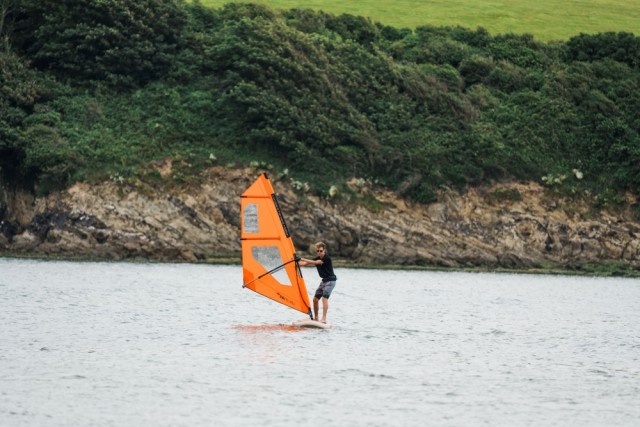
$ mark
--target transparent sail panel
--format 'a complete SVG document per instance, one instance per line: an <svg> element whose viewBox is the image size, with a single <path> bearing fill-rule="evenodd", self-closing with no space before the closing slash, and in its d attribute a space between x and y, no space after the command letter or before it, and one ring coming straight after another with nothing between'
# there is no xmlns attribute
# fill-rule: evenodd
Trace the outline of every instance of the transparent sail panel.
<svg viewBox="0 0 640 427"><path fill-rule="evenodd" d="M259 233L258 220L258 209L256 204L247 204L244 210L244 233Z"/></svg>
<svg viewBox="0 0 640 427"><path fill-rule="evenodd" d="M267 272L273 269L283 265L284 263L280 254L280 249L276 246L256 246L252 248L252 257L263 266ZM292 286L284 267L276 272L272 273L276 280L283 285Z"/></svg>

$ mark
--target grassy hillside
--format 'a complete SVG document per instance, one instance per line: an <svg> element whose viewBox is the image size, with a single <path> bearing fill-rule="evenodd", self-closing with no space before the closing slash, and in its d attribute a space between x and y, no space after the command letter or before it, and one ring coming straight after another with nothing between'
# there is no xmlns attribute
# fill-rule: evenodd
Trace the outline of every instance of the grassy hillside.
<svg viewBox="0 0 640 427"><path fill-rule="evenodd" d="M365 18L306 10L279 11L262 5L230 4L218 9L176 0L102 0L63 0L44 4L39 0L23 0L12 21L15 30L7 34L8 48L0 52L0 175L5 183L43 191L80 181L158 179L189 181L207 165L272 165L276 173L289 176L302 191L349 197L348 180L383 186L418 201L429 202L448 189L512 179L540 182L568 195L595 197L598 204L625 203L626 191L640 192L640 38L623 32L576 36L565 42L543 43L528 35L493 35L482 29L424 26L411 30L375 24ZM170 177L162 178L149 164L170 159L177 165Z"/></svg>
<svg viewBox="0 0 640 427"><path fill-rule="evenodd" d="M566 40L575 35L582 33L588 34L611 31L625 31L640 34L640 3L636 0L540 0L536 1L524 0L363 0L354 1L334 0L258 0L253 2L283 9L300 8L309 8L337 14L344 13L368 17L377 22L392 26L413 28L426 24L438 26L460 26L473 29L483 27L493 34L515 33L519 34L528 33L541 40ZM201 0L202 4L214 7L218 7L231 1L225 0Z"/></svg>

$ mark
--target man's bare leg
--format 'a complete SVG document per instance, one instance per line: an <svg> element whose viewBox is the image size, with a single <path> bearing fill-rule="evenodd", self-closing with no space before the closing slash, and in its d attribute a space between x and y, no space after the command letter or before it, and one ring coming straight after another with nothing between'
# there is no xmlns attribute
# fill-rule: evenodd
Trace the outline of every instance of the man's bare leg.
<svg viewBox="0 0 640 427"><path fill-rule="evenodd" d="M315 296L313 300L314 314L314 320L319 320L318 317L318 308L319 310L318 298L316 297Z"/></svg>
<svg viewBox="0 0 640 427"><path fill-rule="evenodd" d="M327 317L328 308L329 308L328 298L324 297L322 298L323 308L323 317L321 321L324 323L326 323Z"/></svg>

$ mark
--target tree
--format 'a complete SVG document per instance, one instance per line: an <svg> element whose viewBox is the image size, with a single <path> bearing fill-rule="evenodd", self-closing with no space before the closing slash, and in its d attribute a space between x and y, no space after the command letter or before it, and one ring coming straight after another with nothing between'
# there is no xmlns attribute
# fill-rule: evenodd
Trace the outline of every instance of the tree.
<svg viewBox="0 0 640 427"><path fill-rule="evenodd" d="M33 141L25 137L24 129L29 126L27 121L34 116L35 105L47 98L48 92L45 83L37 73L29 69L27 64L11 51L0 51L0 173L5 183L20 183L28 186L31 179L37 172L37 167L33 168L26 166L27 153L28 147Z"/></svg>
<svg viewBox="0 0 640 427"><path fill-rule="evenodd" d="M567 56L570 61L595 61L607 58L610 58L616 61L625 63L631 67L636 67L640 66L640 37L636 37L631 33L621 32L617 33L611 32L606 32L593 35L581 34L570 39L567 43Z"/></svg>
<svg viewBox="0 0 640 427"><path fill-rule="evenodd" d="M177 50L187 19L183 0L57 0L53 2L44 2L40 0L24 0L18 10L14 35L16 48L30 59L36 68L51 71L66 81L101 81L113 86L132 86L141 85L164 73L171 67L173 55Z"/></svg>

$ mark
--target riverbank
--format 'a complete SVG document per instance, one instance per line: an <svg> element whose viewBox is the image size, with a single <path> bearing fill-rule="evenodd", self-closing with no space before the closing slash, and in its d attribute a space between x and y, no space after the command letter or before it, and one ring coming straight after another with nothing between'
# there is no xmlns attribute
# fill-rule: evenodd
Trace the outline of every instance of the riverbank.
<svg viewBox="0 0 640 427"><path fill-rule="evenodd" d="M566 267L558 266L549 266L538 268L508 268L468 267L464 268L428 266L395 265L376 265L360 264L349 261L334 259L334 265L337 269L346 268L359 270L409 271L457 272L478 273L550 275L574 276L640 278L640 271L624 263L607 263L578 265ZM108 263L112 262L139 263L168 263L183 264L187 263L211 265L241 265L241 259L237 257L230 258L222 257L193 262L170 260L137 259L132 258L115 261L101 258L88 258L80 256L64 257L54 257L43 254L23 254L17 255L6 252L0 252L0 258L11 259L20 259L59 262L84 262L88 263L101 262Z"/></svg>
<svg viewBox="0 0 640 427"><path fill-rule="evenodd" d="M286 177L273 174L272 178L283 212L299 251L305 254L315 241L322 240L328 244L333 257L351 267L524 272L550 272L566 274L633 275L640 272L640 226L629 207L612 212L595 210L587 200L565 198L536 183L500 183L481 188L471 188L463 193L452 191L442 192L434 204L417 204L355 179L348 183L349 192L323 197L311 194ZM92 185L81 183L63 191L40 197L28 193L4 190L0 239L0 252L12 256L43 257L54 259L122 260L176 262L238 263L240 259L239 222L239 197L260 171L213 166L188 184L171 181L171 162L157 166L163 180L109 181ZM625 207L638 202L629 194Z"/></svg>

